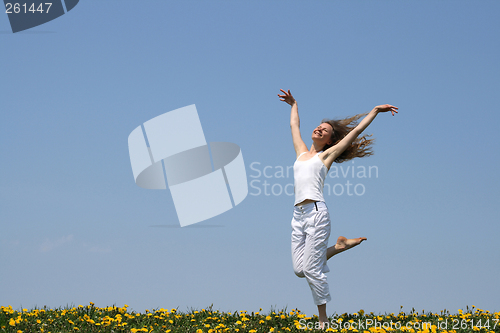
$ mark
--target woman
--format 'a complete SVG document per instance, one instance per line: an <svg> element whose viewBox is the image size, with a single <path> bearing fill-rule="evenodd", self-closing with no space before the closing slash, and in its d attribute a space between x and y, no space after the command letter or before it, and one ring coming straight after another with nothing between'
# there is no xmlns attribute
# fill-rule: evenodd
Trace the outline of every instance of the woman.
<svg viewBox="0 0 500 333"><path fill-rule="evenodd" d="M297 103L290 92L279 89L284 95L278 95L280 99L291 106L291 114L290 123L293 142L297 158L294 166L295 200L294 215L292 221L292 256L294 272L297 276L306 278L311 289L314 301L318 308L320 324L322 328L328 320L326 313L326 303L331 300L326 275L329 269L326 263L328 259L335 255L359 244L367 238L348 239L342 236L338 238L336 244L328 248L328 240L330 233L330 217L323 196L323 190L324 180L333 162L339 163L353 158L371 155L370 146L374 139L367 139L366 136L358 137L380 112L386 112L397 113L398 108L388 104L377 106L367 114L365 118L357 125L357 121L363 114L337 121L325 120L313 131L312 136L313 143L309 150L301 138Z"/></svg>

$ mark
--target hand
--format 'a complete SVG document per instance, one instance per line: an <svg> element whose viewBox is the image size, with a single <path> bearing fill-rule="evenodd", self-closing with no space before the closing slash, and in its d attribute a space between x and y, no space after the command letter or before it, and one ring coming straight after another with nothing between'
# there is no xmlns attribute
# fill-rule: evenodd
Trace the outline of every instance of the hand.
<svg viewBox="0 0 500 333"><path fill-rule="evenodd" d="M398 113L398 108L392 105L386 104L383 105L380 105L375 107L374 109L375 109L377 113L382 112L386 112L390 111L392 114L393 117L395 113Z"/></svg>
<svg viewBox="0 0 500 333"><path fill-rule="evenodd" d="M279 90L285 94L283 95L279 95L278 93L278 97L280 97L280 100L283 101L292 106L297 102L291 94L289 89L288 92L287 92L282 89Z"/></svg>

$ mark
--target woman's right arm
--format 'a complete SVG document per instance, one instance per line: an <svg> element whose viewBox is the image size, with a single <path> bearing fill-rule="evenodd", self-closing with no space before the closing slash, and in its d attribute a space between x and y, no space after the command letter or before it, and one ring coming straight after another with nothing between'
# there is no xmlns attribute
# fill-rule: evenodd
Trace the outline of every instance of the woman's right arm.
<svg viewBox="0 0 500 333"><path fill-rule="evenodd" d="M296 152L297 157L302 153L308 151L307 147L303 141L301 137L300 130L300 121L298 113L298 108L296 100L295 100L288 89L288 93L282 89L280 89L285 95L278 95L280 98L280 100L285 102L291 106L290 124L293 142L294 148Z"/></svg>

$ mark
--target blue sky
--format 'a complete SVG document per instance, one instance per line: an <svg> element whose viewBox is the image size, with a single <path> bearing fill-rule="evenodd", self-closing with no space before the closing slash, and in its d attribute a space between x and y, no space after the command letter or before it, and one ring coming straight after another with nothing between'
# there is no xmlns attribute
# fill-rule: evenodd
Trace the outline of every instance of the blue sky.
<svg viewBox="0 0 500 333"><path fill-rule="evenodd" d="M277 98L280 89L290 89L298 101L303 140L310 147L312 131L323 118L339 118L371 110L376 105L389 103L400 107L399 115L381 114L366 131L376 137L375 155L342 164L337 167L378 170L377 176L362 178L348 174L326 180L330 186L358 185L363 194L325 195L332 219L331 245L338 236L369 238L363 245L329 260L332 301L327 305L328 314L358 311L394 312L402 310L453 311L473 305L491 311L500 311L497 298L500 253L498 249L499 155L495 145L498 126L498 93L500 86L498 1L251 1L81 1L70 13L38 27L12 35L7 15L0 16L1 61L1 162L0 305L18 307L79 305L93 302L100 306L128 304L135 311L156 308L202 309L210 305L222 311L297 308L308 314L317 313L306 281L294 275L289 251L293 196L264 194L264 180L278 192L294 179L274 173L293 164L295 158L289 127L289 107ZM247 198L233 210L190 227L180 228L170 192L141 189L134 183L126 141L132 129L160 114L195 103L208 142L234 142L241 147L250 186ZM267 166L269 178L258 174Z"/></svg>

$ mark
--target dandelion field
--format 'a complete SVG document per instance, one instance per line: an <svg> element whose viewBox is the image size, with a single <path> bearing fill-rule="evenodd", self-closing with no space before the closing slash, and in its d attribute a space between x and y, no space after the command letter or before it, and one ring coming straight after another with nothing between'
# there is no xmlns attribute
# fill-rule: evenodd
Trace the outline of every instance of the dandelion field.
<svg viewBox="0 0 500 333"><path fill-rule="evenodd" d="M460 310L455 315L444 309L439 313L419 313L414 310L408 313L403 312L379 315L361 310L355 313L335 314L329 317L330 321L325 329L320 329L317 316L309 317L295 309L288 312L285 310L262 313L262 309L258 312L237 311L233 313L214 310L210 308L183 313L175 309L168 310L162 309L146 310L143 314L127 310L128 306L119 307L113 306L100 308L91 303L86 306L69 307L56 309L42 308L15 310L10 306L0 308L0 332L30 333L35 332L51 333L82 332L106 332L110 333L121 332L172 332L207 333L230 332L246 332L250 333L265 332L301 332L305 331L318 332L364 332L369 333L398 332L412 332L416 333L433 332L453 332L457 333L468 332L500 332L500 312L494 313L473 307Z"/></svg>

